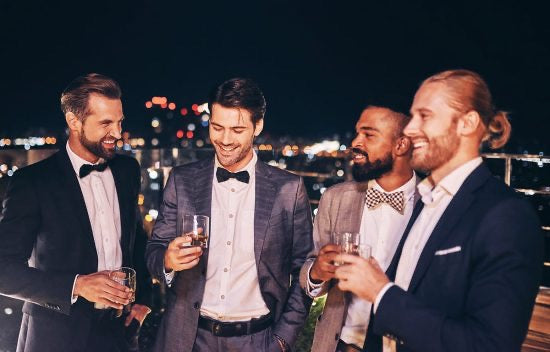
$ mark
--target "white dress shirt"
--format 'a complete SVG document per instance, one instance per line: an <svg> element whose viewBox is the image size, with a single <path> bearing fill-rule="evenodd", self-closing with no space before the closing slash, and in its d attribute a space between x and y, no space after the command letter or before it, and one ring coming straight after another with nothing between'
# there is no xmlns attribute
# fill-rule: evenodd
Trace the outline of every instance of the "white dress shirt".
<svg viewBox="0 0 550 352"><path fill-rule="evenodd" d="M247 184L231 178L224 182L218 182L214 172L212 192L211 217L211 228L205 288L201 308L201 315L222 321L245 321L268 314L269 310L262 297L259 284L254 249L255 185L255 168L258 157L254 151L253 159L240 171L248 171L251 180ZM214 168L222 167L216 158Z"/></svg>
<svg viewBox="0 0 550 352"><path fill-rule="evenodd" d="M112 172L108 166L103 172L93 171L88 175L82 178L78 177L80 168L83 164L91 164L74 153L67 142L66 148L70 161L77 176L80 187L85 203L91 226L98 259L97 271L108 270L112 270L118 268L122 265L122 253L120 244L121 234L120 211L117 193Z"/></svg>
<svg viewBox="0 0 550 352"><path fill-rule="evenodd" d="M397 189L387 193L392 193L402 191L404 192L404 210L403 215L384 202L371 209L364 207L360 229L361 243L369 245L372 250L372 255L377 261L384 272L390 264L406 226L411 216L414 205L417 177L414 175L409 181ZM352 295L347 311L346 319L340 335L340 339L347 343L362 347L364 343L370 318L371 303ZM368 182L368 188L373 188L382 192L386 192L374 179Z"/></svg>
<svg viewBox="0 0 550 352"><path fill-rule="evenodd" d="M404 207L403 215L386 203L381 203L375 207L370 209L365 205L362 214L360 229L361 243L369 245L372 250L372 255L384 271L389 266L396 250L402 235L411 216L415 201L415 193L418 177L414 173L410 180L397 189L387 192L374 180L368 181L368 189L373 188L381 192L391 193L403 191L404 195ZM347 310L346 319L341 331L340 339L347 343L362 347L364 343L370 318L371 303L353 295ZM311 297L319 294L321 284L313 284L310 279L308 283Z"/></svg>
<svg viewBox="0 0 550 352"><path fill-rule="evenodd" d="M374 309L375 313L383 296L391 286L395 284L407 291L421 254L436 225L439 221L443 213L458 191L467 177L482 163L482 157L476 157L457 168L446 176L434 187L428 178L424 179L418 186L418 190L421 196L424 207L413 225L405 242L401 256L398 264L395 283L388 283L380 292L376 298Z"/></svg>

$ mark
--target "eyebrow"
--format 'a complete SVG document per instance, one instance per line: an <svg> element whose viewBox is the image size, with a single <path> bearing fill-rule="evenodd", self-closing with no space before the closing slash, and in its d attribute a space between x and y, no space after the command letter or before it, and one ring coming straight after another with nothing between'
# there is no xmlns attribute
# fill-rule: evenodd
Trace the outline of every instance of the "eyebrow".
<svg viewBox="0 0 550 352"><path fill-rule="evenodd" d="M359 131L366 132L372 131L370 132L376 132L380 133L380 130L377 129L373 127L361 127L357 130Z"/></svg>
<svg viewBox="0 0 550 352"><path fill-rule="evenodd" d="M425 108L421 108L417 109L417 112L420 113L431 113L433 112L429 109ZM412 115L414 114L414 110L411 109L410 112L411 116Z"/></svg>
<svg viewBox="0 0 550 352"><path fill-rule="evenodd" d="M230 126L226 128L236 129L245 129L248 127L246 126L239 125L235 126ZM227 127L223 126L215 122L210 122L210 124L218 127L225 128Z"/></svg>
<svg viewBox="0 0 550 352"><path fill-rule="evenodd" d="M115 120L107 118L107 119L100 120L99 123L105 123L109 122L110 123L115 122ZM120 122L122 122L125 118L124 114L119 121Z"/></svg>

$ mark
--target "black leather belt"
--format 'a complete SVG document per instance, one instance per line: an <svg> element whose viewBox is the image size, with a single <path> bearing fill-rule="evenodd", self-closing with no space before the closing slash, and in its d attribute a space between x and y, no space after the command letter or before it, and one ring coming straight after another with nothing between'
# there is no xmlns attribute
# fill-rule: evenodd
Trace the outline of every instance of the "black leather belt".
<svg viewBox="0 0 550 352"><path fill-rule="evenodd" d="M201 316L199 318L198 327L205 330L210 331L213 335L223 337L228 337L248 335L261 331L272 325L273 321L271 314L269 314L249 321L235 322L223 322Z"/></svg>

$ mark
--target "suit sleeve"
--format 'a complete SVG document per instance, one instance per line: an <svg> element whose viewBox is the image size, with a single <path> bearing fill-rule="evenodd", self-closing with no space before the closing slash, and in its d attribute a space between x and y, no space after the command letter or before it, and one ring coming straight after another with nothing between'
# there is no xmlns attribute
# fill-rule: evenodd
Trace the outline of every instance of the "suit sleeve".
<svg viewBox="0 0 550 352"><path fill-rule="evenodd" d="M152 232L151 238L147 243L145 255L147 266L152 275L161 282L165 282L164 267L164 258L165 252L170 242L176 237L177 223L177 197L173 170L169 177L163 193L163 198L158 216Z"/></svg>
<svg viewBox="0 0 550 352"><path fill-rule="evenodd" d="M28 262L31 256L41 225L41 215L39 201L30 176L26 171L17 171L12 178L7 190L0 222L0 293L14 298L31 302L69 315L71 304L71 294L75 275L66 273L46 272L29 266Z"/></svg>
<svg viewBox="0 0 550 352"><path fill-rule="evenodd" d="M402 340L406 346L415 351L473 351L519 351L526 334L539 284L542 265L542 237L538 220L529 205L518 199L508 199L489 210L472 237L474 258L470 266L470 279L464 291L466 296L465 307L465 314L461 316L447 316L441 312L430 307L416 297L396 286L391 287L382 298L375 316L374 329L377 334L392 334Z"/></svg>
<svg viewBox="0 0 550 352"><path fill-rule="evenodd" d="M306 295L302 290L299 283L299 279L300 271L308 254L311 250L313 246L312 239L312 219L311 210L308 197L302 179L300 178L296 196L293 214L293 236L291 280L287 301L281 317L274 328L273 333L283 338L288 345L293 346L308 316L311 303L311 298Z"/></svg>
<svg viewBox="0 0 550 352"><path fill-rule="evenodd" d="M320 291L313 295L308 284L308 273L316 258L320 250L325 244L330 243L331 224L330 217L330 207L332 200L332 193L330 189L321 197L313 228L313 239L314 247L312 251L308 254L307 259L300 272L300 285L305 292L311 297L316 297L321 296L327 293L329 288L329 282L324 282L320 289Z"/></svg>

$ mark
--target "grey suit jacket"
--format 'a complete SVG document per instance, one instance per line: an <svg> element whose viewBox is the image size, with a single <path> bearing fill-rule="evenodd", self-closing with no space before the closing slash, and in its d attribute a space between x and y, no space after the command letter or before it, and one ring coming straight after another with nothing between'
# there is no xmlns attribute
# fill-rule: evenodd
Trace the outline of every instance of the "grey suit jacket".
<svg viewBox="0 0 550 352"><path fill-rule="evenodd" d="M298 282L299 273L307 255L312 249L312 219L310 206L303 182L300 177L258 161L255 172L256 178L254 232L254 249L261 293L264 300L274 317L273 333L281 337L292 347L308 315L311 300L301 289ZM146 251L146 260L151 273L163 281L164 255L167 245L176 235L184 214L191 213L210 215L214 166L214 159L209 159L174 168L167 182L159 215ZM206 279L208 250L205 250L199 264L191 269L178 272L167 293L167 304L163 319L158 333L155 347L156 351L191 351L195 338Z"/></svg>
<svg viewBox="0 0 550 352"><path fill-rule="evenodd" d="M331 232L359 232L364 207L367 188L367 183L361 183L350 181L335 185L325 191L321 199L315 221L313 234L315 248L310 254L300 273L300 284L304 291L307 292L307 281L309 271L321 247L329 243ZM311 352L335 352L341 330L345 322L348 307L351 298L350 294L342 291L338 288L336 279L323 284L321 292L318 296L328 293L323 312L318 318ZM415 194L415 203L419 195Z"/></svg>

